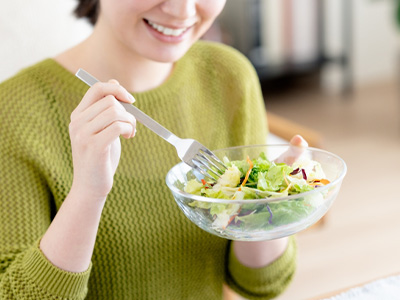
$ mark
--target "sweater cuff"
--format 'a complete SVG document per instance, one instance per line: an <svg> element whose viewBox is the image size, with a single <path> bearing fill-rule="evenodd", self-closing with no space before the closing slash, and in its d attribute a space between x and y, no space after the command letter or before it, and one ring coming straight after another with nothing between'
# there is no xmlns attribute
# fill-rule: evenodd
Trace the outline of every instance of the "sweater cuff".
<svg viewBox="0 0 400 300"><path fill-rule="evenodd" d="M234 253L233 248L230 242L227 258L226 282L233 290L248 299L271 299L277 296L283 292L289 284L293 277L296 267L297 247L295 239L292 235L289 239L287 248L281 256L273 262L266 266L261 268L252 268L245 266L239 262Z"/></svg>
<svg viewBox="0 0 400 300"><path fill-rule="evenodd" d="M23 259L22 263L22 267L25 271L26 276L51 295L56 295L63 298L81 298L83 299L87 292L87 287L92 265L91 262L88 270L78 273L71 272L63 270L53 265L45 256L39 247L39 240L32 248L28 250Z"/></svg>

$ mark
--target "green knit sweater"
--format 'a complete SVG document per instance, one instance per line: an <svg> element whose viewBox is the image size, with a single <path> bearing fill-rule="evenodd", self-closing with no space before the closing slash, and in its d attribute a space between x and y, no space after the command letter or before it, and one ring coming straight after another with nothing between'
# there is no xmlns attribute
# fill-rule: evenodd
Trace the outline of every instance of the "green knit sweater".
<svg viewBox="0 0 400 300"><path fill-rule="evenodd" d="M286 252L268 267L251 269L241 265L232 252L229 241L209 234L190 222L179 209L165 183L166 172L179 161L175 148L138 123L136 138L128 140L122 139L122 153L120 163L114 178L114 185L105 205L89 270L81 273L66 272L52 265L39 249L39 242L70 190L73 172L70 140L68 130L70 115L88 89L86 85L52 59L48 59L22 71L0 85L0 299L221 299L223 282L227 282L235 291L250 299L270 299L282 291L287 285L294 273L296 252L295 241L291 239ZM198 42L177 63L171 76L164 84L150 91L134 94L136 101L135 105L180 137L196 139L211 149L240 145L264 143L267 131L264 106L257 76L249 62L236 51L226 46L207 42Z"/></svg>

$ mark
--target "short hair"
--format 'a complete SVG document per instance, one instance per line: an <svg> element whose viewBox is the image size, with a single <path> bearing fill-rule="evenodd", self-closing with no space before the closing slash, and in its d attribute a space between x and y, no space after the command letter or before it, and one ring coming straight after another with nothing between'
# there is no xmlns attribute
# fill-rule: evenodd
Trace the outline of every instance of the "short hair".
<svg viewBox="0 0 400 300"><path fill-rule="evenodd" d="M78 0L78 4L74 11L74 14L79 18L87 18L92 25L95 25L96 22L98 17L100 5L99 0Z"/></svg>

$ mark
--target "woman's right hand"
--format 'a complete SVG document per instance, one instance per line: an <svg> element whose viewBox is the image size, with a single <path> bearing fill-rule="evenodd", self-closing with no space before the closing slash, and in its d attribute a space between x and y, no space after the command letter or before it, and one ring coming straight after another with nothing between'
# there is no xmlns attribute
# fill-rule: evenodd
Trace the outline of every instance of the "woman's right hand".
<svg viewBox="0 0 400 300"><path fill-rule="evenodd" d="M122 136L127 139L131 138L135 135L136 127L136 119L129 113L125 109L119 101L130 103L134 103L134 98L121 86L114 79L106 83L97 83L90 88L71 115L71 122L69 126L69 130L72 148L73 164L74 169L72 189L82 195L84 198L104 200L111 190L113 183L113 178L119 162L121 151L121 146L119 137Z"/></svg>

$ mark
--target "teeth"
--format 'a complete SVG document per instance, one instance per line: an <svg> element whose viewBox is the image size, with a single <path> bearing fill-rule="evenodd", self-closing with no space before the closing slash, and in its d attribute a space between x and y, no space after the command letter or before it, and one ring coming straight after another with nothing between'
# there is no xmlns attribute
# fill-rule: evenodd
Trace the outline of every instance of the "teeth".
<svg viewBox="0 0 400 300"><path fill-rule="evenodd" d="M178 36L182 34L187 28L177 29L168 28L154 23L150 21L148 21L148 24L152 26L155 29L161 33L168 36Z"/></svg>

